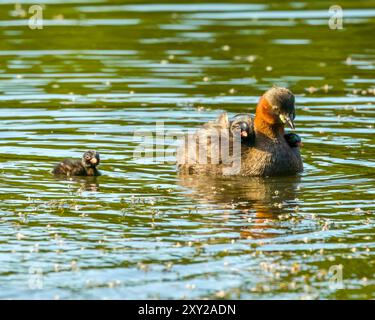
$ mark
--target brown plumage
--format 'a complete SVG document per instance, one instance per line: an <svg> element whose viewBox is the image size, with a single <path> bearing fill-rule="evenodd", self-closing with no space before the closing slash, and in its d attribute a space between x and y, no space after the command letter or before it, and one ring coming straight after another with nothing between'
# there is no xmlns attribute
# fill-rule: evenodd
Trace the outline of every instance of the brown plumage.
<svg viewBox="0 0 375 320"><path fill-rule="evenodd" d="M294 129L293 121L295 116L294 96L288 89L275 87L266 92L261 98L257 106L254 120L249 116L246 120L249 126L250 140L245 143L241 134L241 128L237 124L237 129L233 130L235 120L230 122L226 113L221 114L217 120L205 124L193 134L186 135L183 144L179 149L177 156L178 169L183 174L237 175L250 176L269 176L290 174L295 174L303 170L303 166L299 148L292 148L285 138L284 128L286 123Z"/></svg>
<svg viewBox="0 0 375 320"><path fill-rule="evenodd" d="M75 176L99 176L100 174L96 167L99 165L100 161L99 153L95 151L91 150L85 152L81 160L65 159L61 162L56 165L52 171L52 173L56 175Z"/></svg>

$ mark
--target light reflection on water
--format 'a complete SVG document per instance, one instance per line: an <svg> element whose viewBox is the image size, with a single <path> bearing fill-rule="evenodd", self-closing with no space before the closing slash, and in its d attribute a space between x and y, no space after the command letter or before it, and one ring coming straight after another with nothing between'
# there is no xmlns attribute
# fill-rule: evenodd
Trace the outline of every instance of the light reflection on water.
<svg viewBox="0 0 375 320"><path fill-rule="evenodd" d="M146 4L123 5L116 1L46 1L44 30L28 30L26 20L10 16L14 7L7 2L1 2L0 84L0 298L228 298L373 298L374 202L374 94L373 75L375 51L371 32L375 17L370 2L345 2L345 30L330 30L327 25L329 3L289 5L228 3L214 4ZM155 124L163 122L166 131L186 131L214 118L224 109L230 113L252 112L260 94L275 83L290 87L297 95L297 129L303 140L305 171L300 177L257 179L221 179L181 177L176 174L174 164L150 161L138 161L132 156L137 143L133 136L134 131L155 132ZM53 164L65 157L80 157L83 151L92 147L100 151L102 176L92 179L61 180L49 175ZM329 289L329 267L338 264L344 265L344 290ZM30 288L34 268L42 271L42 288ZM168 147L176 141L167 140Z"/></svg>

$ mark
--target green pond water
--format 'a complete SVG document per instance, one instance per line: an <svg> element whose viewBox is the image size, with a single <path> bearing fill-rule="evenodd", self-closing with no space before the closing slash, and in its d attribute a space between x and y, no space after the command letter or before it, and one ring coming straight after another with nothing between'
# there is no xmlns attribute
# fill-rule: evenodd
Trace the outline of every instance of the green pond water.
<svg viewBox="0 0 375 320"><path fill-rule="evenodd" d="M375 1L339 1L344 13L343 29L331 29L329 25L331 1L260 2L232 1L179 2L88 0L38 0L36 4L43 4L43 29L29 29L29 8L35 2L2 0L0 8L0 299L131 299L230 298L239 299L375 299L375 165L374 161L375 71ZM178 177L172 151L178 142L168 133L185 132L215 118L225 109L230 114L254 112L259 96L274 84L286 86L296 94L297 110L296 126L304 144L302 151L305 170L299 177L210 179ZM55 163L66 157L79 158L87 148L100 151L102 176L95 179L62 180L49 173ZM149 134L148 150L156 156L141 160L133 155L142 139L137 133ZM165 139L166 157L161 156Z"/></svg>

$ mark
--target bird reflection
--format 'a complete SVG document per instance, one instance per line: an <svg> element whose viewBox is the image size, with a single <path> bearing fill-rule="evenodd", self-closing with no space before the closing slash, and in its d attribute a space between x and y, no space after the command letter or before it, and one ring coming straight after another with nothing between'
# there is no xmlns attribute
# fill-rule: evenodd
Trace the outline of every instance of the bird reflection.
<svg viewBox="0 0 375 320"><path fill-rule="evenodd" d="M76 182L79 186L78 191L90 191L95 192L99 191L99 185L97 181L98 180L96 176L83 176L85 177L79 176L74 176L70 177L59 175L55 175L55 179L61 181L72 181Z"/></svg>
<svg viewBox="0 0 375 320"><path fill-rule="evenodd" d="M230 213L236 212L244 219L249 222L249 226L240 230L240 236L246 238L267 238L277 236L274 225L266 222L272 221L282 214L290 213L296 207L298 200L296 197L299 186L300 176L263 178L257 177L241 177L221 178L205 176L190 176L181 175L179 180L181 185L191 190L190 196L196 199L201 203L218 205L224 209L231 208L224 219L230 219Z"/></svg>

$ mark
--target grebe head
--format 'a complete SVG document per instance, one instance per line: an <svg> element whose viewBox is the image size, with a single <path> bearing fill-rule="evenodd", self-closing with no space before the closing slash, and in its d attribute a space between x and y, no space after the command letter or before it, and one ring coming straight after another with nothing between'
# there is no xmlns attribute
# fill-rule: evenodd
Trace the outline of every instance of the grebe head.
<svg viewBox="0 0 375 320"><path fill-rule="evenodd" d="M82 161L83 166L87 168L94 168L99 165L100 161L100 158L99 153L93 150L88 150L90 151L87 151L83 154Z"/></svg>
<svg viewBox="0 0 375 320"><path fill-rule="evenodd" d="M292 92L288 89L280 87L274 87L265 92L263 96L262 96L258 105L257 114L260 113L264 120L270 124L287 124L290 128L295 129L294 123L295 113L295 98Z"/></svg>

